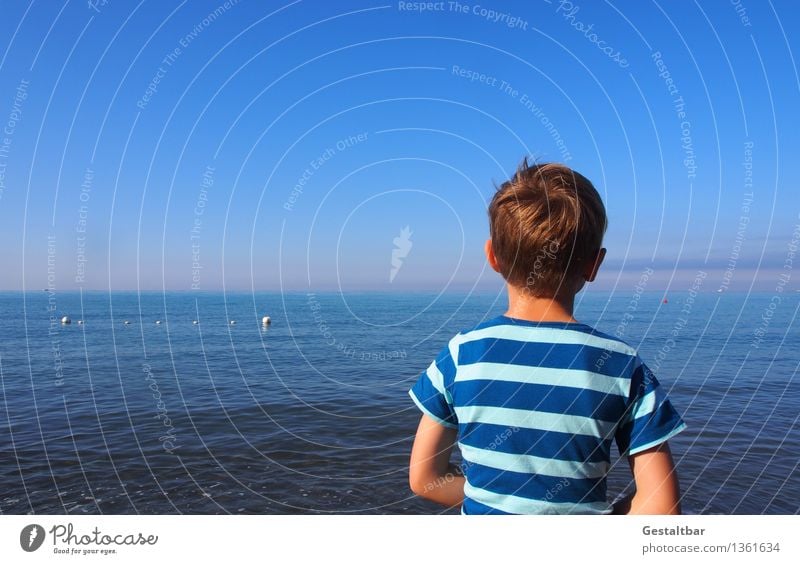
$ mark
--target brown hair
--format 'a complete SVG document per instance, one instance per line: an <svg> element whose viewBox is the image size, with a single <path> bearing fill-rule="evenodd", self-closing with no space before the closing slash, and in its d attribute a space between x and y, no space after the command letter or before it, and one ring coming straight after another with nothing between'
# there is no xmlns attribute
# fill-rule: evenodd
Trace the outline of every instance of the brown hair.
<svg viewBox="0 0 800 564"><path fill-rule="evenodd" d="M588 261L593 261L601 247L607 224L605 208L599 194L588 179L564 165L553 163L529 164L526 157L512 178L501 185L495 194L488 209L493 250L502 275L509 284L528 289L533 295L552 297L574 284Z"/></svg>

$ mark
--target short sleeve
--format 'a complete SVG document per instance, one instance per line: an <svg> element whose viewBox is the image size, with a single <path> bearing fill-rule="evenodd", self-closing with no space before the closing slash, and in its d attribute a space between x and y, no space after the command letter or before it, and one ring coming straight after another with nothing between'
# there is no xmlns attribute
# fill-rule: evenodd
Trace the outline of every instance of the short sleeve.
<svg viewBox="0 0 800 564"><path fill-rule="evenodd" d="M452 397L448 389L448 384L454 382L455 372L455 364L451 356L449 346L445 346L434 361L430 365L419 377L408 393L421 411L442 425L448 427L457 428L457 419L454 411Z"/></svg>
<svg viewBox="0 0 800 564"><path fill-rule="evenodd" d="M685 429L686 425L668 398L666 393L651 370L637 357L637 367L632 375L629 401L625 415L619 425L615 437L620 455L629 456L653 447L664 442Z"/></svg>

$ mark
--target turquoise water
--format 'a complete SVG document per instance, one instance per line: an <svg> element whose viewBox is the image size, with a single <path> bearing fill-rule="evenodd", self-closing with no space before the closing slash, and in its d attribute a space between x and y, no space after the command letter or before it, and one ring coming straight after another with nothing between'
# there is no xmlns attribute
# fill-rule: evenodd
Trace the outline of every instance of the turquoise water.
<svg viewBox="0 0 800 564"><path fill-rule="evenodd" d="M407 459L418 416L406 390L454 332L503 312L504 298L490 295L376 294L270 294L114 293L54 294L37 292L0 294L0 382L0 511L6 513L305 513L309 512L430 513L441 509L413 497L407 489ZM584 293L579 298L576 317L633 344L669 391L690 428L672 441L680 475L686 513L797 513L800 508L800 384L797 376L799 335L797 317L800 295L742 294L673 294L665 304L660 293L616 294ZM616 464L608 486L611 497L628 487L627 462ZM267 329L260 322L264 314L273 318ZM59 324L62 314L71 316L71 325Z"/></svg>

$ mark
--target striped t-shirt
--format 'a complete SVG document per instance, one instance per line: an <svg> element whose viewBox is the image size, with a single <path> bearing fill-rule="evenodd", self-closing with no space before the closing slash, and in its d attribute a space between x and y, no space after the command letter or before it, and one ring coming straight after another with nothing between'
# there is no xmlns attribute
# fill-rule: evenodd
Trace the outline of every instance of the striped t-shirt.
<svg viewBox="0 0 800 564"><path fill-rule="evenodd" d="M410 390L410 395L421 410L442 425L457 428L466 482L462 514L560 514L611 513L612 505L606 500L606 476L610 468L612 439L624 457L658 445L686 428L653 374L630 345L581 323L528 321L501 315L453 337Z"/></svg>

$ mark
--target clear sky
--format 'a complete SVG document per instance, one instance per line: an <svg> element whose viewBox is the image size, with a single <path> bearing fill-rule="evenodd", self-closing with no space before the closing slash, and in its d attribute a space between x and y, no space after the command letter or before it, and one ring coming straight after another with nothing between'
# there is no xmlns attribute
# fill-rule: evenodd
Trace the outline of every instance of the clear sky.
<svg viewBox="0 0 800 564"><path fill-rule="evenodd" d="M703 291L774 289L800 235L800 111L798 8L795 2L503 1L414 3L369 1L165 1L4 1L0 26L0 231L3 243L0 289L75 289L262 290L451 290L499 288L499 278L485 267L482 245L487 235L486 202L524 156L564 162L592 179L605 201L610 219L607 262L594 289L627 288L652 268L651 289L686 289L700 270L706 273ZM789 286L800 288L796 273Z"/></svg>

